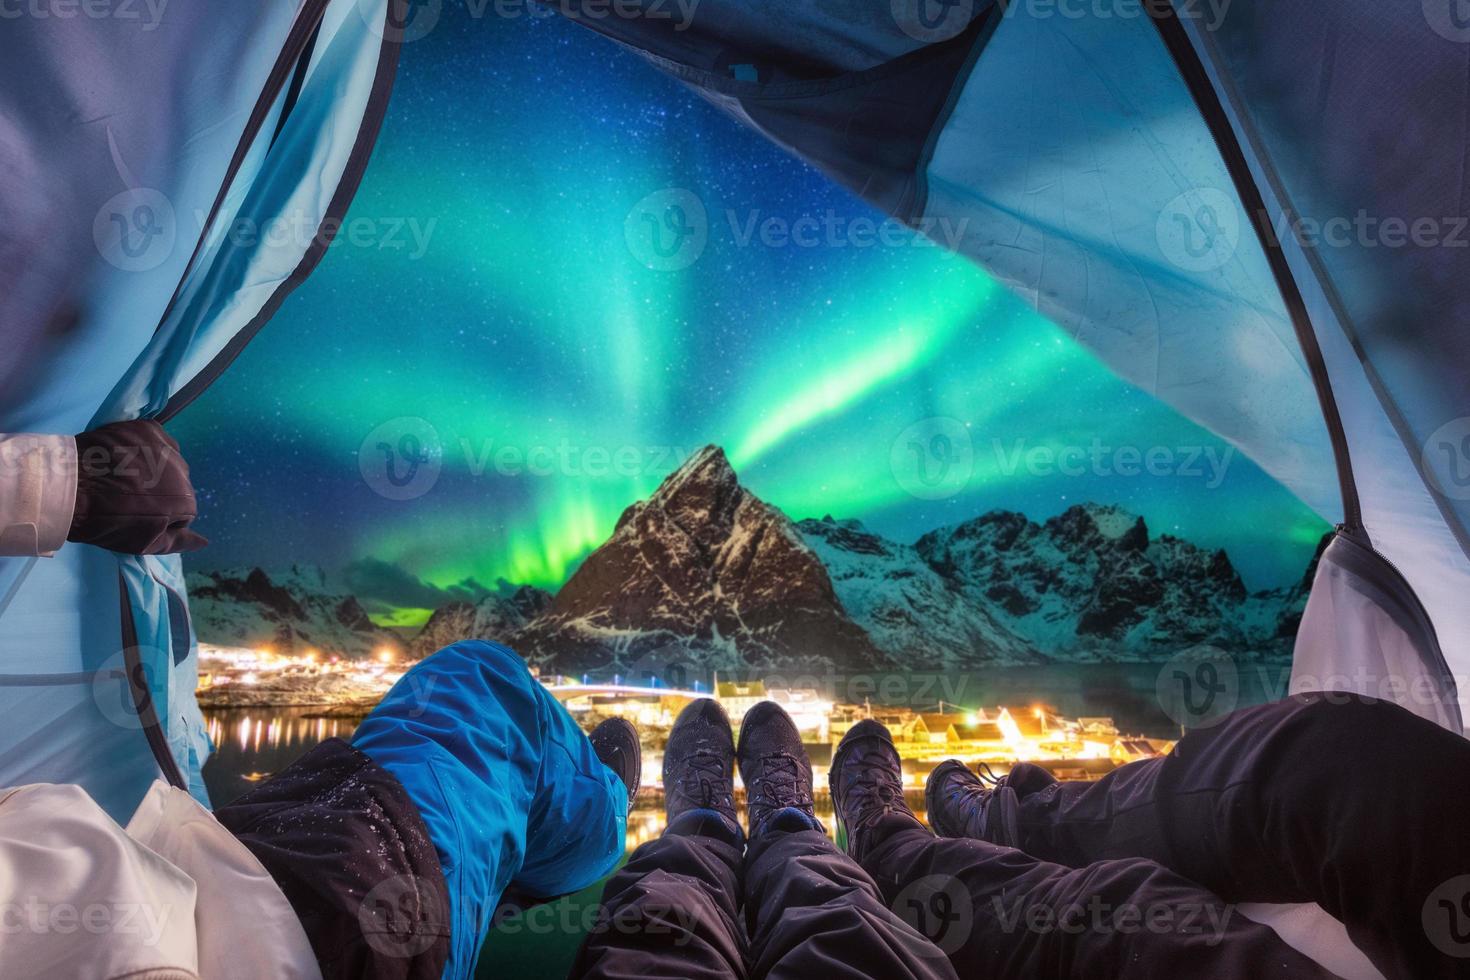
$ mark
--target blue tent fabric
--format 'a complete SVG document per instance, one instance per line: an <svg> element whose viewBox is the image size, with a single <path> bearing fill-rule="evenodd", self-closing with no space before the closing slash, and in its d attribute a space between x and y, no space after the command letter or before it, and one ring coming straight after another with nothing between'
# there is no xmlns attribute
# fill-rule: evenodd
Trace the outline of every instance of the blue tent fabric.
<svg viewBox="0 0 1470 980"><path fill-rule="evenodd" d="M817 5L822 14L760 22L736 0L706 0L689 26L642 14L594 22L576 2L562 1L561 11L619 40L888 212L914 224L964 229L959 249L1025 298L1127 379L1239 447L1359 546L1383 566L1369 576L1402 594L1345 586L1357 599L1333 604L1334 617L1361 615L1361 630L1333 619L1333 636L1351 639L1372 635L1366 624L1396 622L1384 604L1423 606L1429 627L1327 652L1323 633L1304 638L1296 680L1395 699L1457 731L1464 725L1456 675L1470 670L1470 610L1460 598L1470 589L1466 526L1470 507L1470 352L1462 322L1470 251L1448 247L1466 200L1468 29L1433 5L1344 2L1328 12L1286 0L1243 0L1223 7L1156 0L1122 7L981 2ZM1295 234L1297 217L1323 225L1359 214L1427 222L1437 241L1402 242L1391 252L1359 239L1328 250ZM862 79L868 90L856 100L840 85L804 93L812 102L772 124L762 85L730 83L743 69L777 88L788 78ZM918 64L929 68L909 108L926 126L888 126ZM968 16L938 38L914 29L948 15ZM1308 621L1329 629L1322 605ZM881 150L866 137L883 131Z"/></svg>
<svg viewBox="0 0 1470 980"><path fill-rule="evenodd" d="M14 18L0 34L0 155L11 180L0 200L0 321L6 325L7 354L0 361L0 431L71 434L112 420L168 415L207 382L317 262L330 238L330 227L307 240L228 233L245 221L258 230L287 216L314 230L345 210L375 139L396 63L403 0L307 0L297 6L202 2L161 8L157 21L122 17ZM49 560L0 558L0 784L79 782L115 819L124 820L159 775L205 799L199 769L210 750L194 696L196 658L178 557L130 557L69 544Z"/></svg>
<svg viewBox="0 0 1470 980"><path fill-rule="evenodd" d="M470 977L502 894L513 882L522 893L551 898L584 888L612 870L624 851L628 796L618 777L598 760L586 735L563 707L530 673L522 657L496 643L470 641L454 644L426 658L406 673L357 729L352 744L397 777L419 811L436 846L448 886L452 926L446 977Z"/></svg>

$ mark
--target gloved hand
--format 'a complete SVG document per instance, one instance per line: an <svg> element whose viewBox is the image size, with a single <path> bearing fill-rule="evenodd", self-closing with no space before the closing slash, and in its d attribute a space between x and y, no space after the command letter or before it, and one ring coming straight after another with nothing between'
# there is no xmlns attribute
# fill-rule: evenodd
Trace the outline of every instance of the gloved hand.
<svg viewBox="0 0 1470 980"><path fill-rule="evenodd" d="M110 424L75 436L78 453L78 489L68 540L91 544L120 553L144 555L179 553L197 550L209 542L188 527L197 515L197 506L188 471L178 445L157 422L145 419Z"/></svg>

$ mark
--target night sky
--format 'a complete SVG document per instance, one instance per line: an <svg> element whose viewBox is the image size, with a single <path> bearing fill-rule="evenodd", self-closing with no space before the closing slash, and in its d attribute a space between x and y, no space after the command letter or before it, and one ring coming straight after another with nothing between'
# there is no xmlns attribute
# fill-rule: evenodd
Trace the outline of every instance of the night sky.
<svg viewBox="0 0 1470 980"><path fill-rule="evenodd" d="M1003 506L1042 520L1080 501L1119 503L1145 516L1152 530L1227 549L1253 589L1298 578L1326 525L1238 453L1114 376L971 265L907 234L873 234L881 216L618 47L575 25L538 15L476 18L450 2L432 33L406 46L388 119L342 240L222 379L171 424L193 466L209 547L190 568L318 563L363 597L383 622L417 623L434 605L511 582L556 587L611 530L623 507L652 491L683 455L710 441L724 446L746 485L793 516L854 517L899 540ZM436 481L400 491L372 474L379 443L410 452L416 437ZM707 231L668 258L653 249L650 227L696 229L702 207Z"/></svg>

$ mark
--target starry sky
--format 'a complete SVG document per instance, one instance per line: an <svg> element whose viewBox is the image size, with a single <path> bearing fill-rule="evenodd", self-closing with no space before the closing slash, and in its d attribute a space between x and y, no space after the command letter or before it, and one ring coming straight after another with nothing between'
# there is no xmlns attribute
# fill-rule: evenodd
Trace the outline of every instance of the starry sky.
<svg viewBox="0 0 1470 980"><path fill-rule="evenodd" d="M723 445L746 486L795 518L834 514L901 541L1000 507L1043 519L1081 501L1116 503L1144 516L1153 530L1228 550L1252 589L1295 581L1327 525L1240 454L1111 373L971 264L881 221L883 217L631 55L585 29L546 16L478 17L447 3L433 31L406 46L385 129L344 231L317 271L221 379L169 426L185 447L201 497L200 530L213 540L191 568L317 563L359 594L383 623L414 625L441 603L525 582L554 589L611 530L624 507L651 492L682 457L708 443ZM400 488L372 466L385 445L402 477L419 458L420 480Z"/></svg>

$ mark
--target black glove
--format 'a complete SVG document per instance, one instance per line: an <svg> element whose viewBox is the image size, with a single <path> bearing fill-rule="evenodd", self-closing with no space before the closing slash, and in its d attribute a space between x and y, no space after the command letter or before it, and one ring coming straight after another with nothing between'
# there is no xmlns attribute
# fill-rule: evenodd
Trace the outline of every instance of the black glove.
<svg viewBox="0 0 1470 980"><path fill-rule="evenodd" d="M195 495L178 445L157 422L146 419L109 424L75 436L78 452L78 487L74 515L68 539L122 553L144 555L190 552L206 546L208 540L188 528L197 515Z"/></svg>

